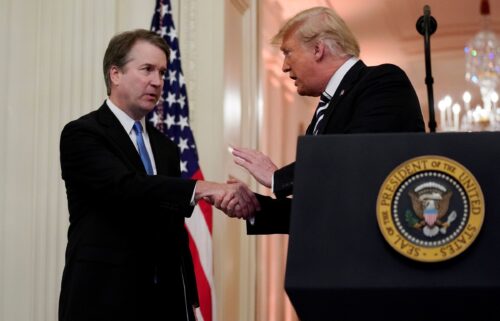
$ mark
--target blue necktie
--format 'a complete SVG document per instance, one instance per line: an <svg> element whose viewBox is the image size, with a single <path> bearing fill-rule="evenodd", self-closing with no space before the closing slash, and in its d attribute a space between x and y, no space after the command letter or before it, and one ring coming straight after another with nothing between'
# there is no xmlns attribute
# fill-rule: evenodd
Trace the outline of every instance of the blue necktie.
<svg viewBox="0 0 500 321"><path fill-rule="evenodd" d="M326 110L328 107L331 97L328 93L324 92L321 95L320 100L315 113L316 122L313 131L313 135L317 135L320 128L318 126L322 119L324 118Z"/></svg>
<svg viewBox="0 0 500 321"><path fill-rule="evenodd" d="M136 135L136 140L139 154L145 168L148 175L154 175L154 173L152 165L146 148L145 145L142 134L142 126L140 122L136 121L133 126L133 129Z"/></svg>

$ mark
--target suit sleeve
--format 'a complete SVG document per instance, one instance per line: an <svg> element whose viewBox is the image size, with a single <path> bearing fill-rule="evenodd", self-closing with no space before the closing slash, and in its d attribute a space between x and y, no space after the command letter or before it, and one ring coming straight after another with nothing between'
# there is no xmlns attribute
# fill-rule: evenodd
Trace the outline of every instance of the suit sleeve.
<svg viewBox="0 0 500 321"><path fill-rule="evenodd" d="M167 211L179 213L184 216L189 216L193 210L189 204L195 184L194 180L184 179L159 175L151 176L138 172L131 164L123 153L105 134L104 130L86 120L77 120L66 125L61 134L60 149L60 156L62 176L66 184L69 202L73 199L80 203L97 201L103 204L118 204L126 208L140 208L146 206L158 207ZM173 158L177 157L174 152Z"/></svg>
<svg viewBox="0 0 500 321"><path fill-rule="evenodd" d="M291 199L287 198L279 199L274 199L270 197L256 194L258 200L261 206L261 211L256 213L253 225L247 220L247 234L251 235L264 234L288 234L289 230L291 209Z"/></svg>
<svg viewBox="0 0 500 321"><path fill-rule="evenodd" d="M296 163L292 163L279 169L274 173L274 181L273 192L277 198L283 198L289 196L293 194L294 172L294 164Z"/></svg>

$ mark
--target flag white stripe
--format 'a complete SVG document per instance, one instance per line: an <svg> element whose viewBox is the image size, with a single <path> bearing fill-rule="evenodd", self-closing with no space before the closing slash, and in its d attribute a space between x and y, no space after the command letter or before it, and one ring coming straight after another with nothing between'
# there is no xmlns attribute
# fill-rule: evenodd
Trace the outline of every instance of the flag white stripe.
<svg viewBox="0 0 500 321"><path fill-rule="evenodd" d="M185 222L187 228L190 234L194 244L198 251L201 267L203 270L209 286L211 294L212 314L212 320L216 320L216 313L215 288L213 284L213 272L212 249L212 238L201 209L198 204L194 209L191 217L186 219ZM200 308L194 310L198 321L204 321Z"/></svg>
<svg viewBox="0 0 500 321"><path fill-rule="evenodd" d="M196 320L197 321L204 321L203 317L201 313L201 311L198 307L196 310L195 308Z"/></svg>
<svg viewBox="0 0 500 321"><path fill-rule="evenodd" d="M198 251L202 268L204 271L211 290L213 289L213 273L212 250L212 241L210 232L207 225L203 214L198 204L194 209L191 217L186 219L185 221L194 243Z"/></svg>

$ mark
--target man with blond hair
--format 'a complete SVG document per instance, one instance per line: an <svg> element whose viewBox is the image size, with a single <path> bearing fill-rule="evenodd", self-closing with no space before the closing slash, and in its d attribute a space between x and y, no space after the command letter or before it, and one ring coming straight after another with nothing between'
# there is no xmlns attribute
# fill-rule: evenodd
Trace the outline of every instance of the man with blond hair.
<svg viewBox="0 0 500 321"><path fill-rule="evenodd" d="M356 39L346 24L332 8L316 7L301 12L288 20L274 37L272 42L279 45L284 57L282 69L293 80L299 95L321 97L305 135L398 132L424 132L424 124L417 95L405 72L395 65L390 64L368 67L359 58L360 49ZM243 148L234 148L233 153L235 162L249 171L261 184L272 189L278 200L258 196L263 210L257 213L252 223L247 225L249 234L288 233L290 209L290 199L285 198L293 193L293 183L294 163L279 169L267 156L257 151ZM338 151L338 155L342 158L342 151Z"/></svg>

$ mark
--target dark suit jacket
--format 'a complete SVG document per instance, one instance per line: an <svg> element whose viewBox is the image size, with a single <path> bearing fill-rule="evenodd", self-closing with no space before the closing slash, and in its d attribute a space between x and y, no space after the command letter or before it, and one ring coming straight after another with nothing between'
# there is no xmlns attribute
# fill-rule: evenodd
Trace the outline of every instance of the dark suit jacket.
<svg viewBox="0 0 500 321"><path fill-rule="evenodd" d="M147 175L138 153L125 130L106 104L97 110L67 124L62 131L60 146L60 156L62 175L66 185L70 223L60 298L59 317L60 321L93 320L151 320L156 318L184 320L186 313L184 294L184 284L189 307L197 304L198 300L191 257L189 250L187 233L184 226L184 218L190 216L193 208L189 205L196 181L180 179L179 156L176 145L147 123L146 129L149 136L158 174L154 176Z"/></svg>
<svg viewBox="0 0 500 321"><path fill-rule="evenodd" d="M360 59L345 75L330 102L324 118L320 124L318 134L382 133L395 132L423 132L425 128L417 95L410 81L402 69L394 65L387 64L371 67L367 67ZM247 224L247 233L252 234L287 233L289 224L290 200L286 199L278 201L259 196L263 211L257 213L254 225ZM293 188L294 162L276 171L274 175L274 192L277 198L282 198L293 194ZM305 134L310 135L316 122L314 116ZM339 150L339 155L343 154Z"/></svg>

